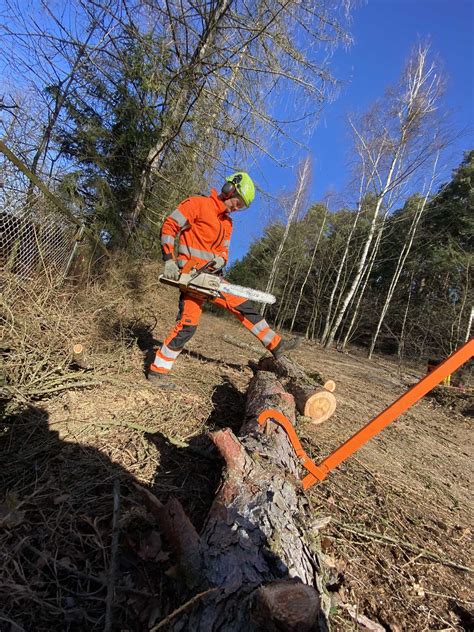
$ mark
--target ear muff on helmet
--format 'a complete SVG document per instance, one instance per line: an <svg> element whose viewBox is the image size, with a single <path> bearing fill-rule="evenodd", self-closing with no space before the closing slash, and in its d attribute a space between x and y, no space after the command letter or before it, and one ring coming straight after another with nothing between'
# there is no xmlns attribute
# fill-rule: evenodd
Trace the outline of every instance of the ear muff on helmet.
<svg viewBox="0 0 474 632"><path fill-rule="evenodd" d="M239 195L239 192L236 185L238 185L242 179L242 174L235 174L231 180L226 181L221 190L222 195L227 199Z"/></svg>
<svg viewBox="0 0 474 632"><path fill-rule="evenodd" d="M234 182L226 182L222 187L221 192L225 199L229 199L237 194L237 191Z"/></svg>

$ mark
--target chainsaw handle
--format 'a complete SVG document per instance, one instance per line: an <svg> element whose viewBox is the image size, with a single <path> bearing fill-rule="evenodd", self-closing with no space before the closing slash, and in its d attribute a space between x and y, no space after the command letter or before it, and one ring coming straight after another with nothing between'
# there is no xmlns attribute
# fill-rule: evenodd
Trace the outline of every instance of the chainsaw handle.
<svg viewBox="0 0 474 632"><path fill-rule="evenodd" d="M191 275L190 280L191 281L195 278L200 274L204 272L206 272L213 262L213 260L209 261L198 269L195 269L195 272Z"/></svg>

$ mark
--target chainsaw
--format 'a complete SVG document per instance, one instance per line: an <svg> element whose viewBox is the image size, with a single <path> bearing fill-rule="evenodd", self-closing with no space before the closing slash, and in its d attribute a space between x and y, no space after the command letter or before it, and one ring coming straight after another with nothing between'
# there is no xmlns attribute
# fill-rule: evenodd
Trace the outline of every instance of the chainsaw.
<svg viewBox="0 0 474 632"><path fill-rule="evenodd" d="M181 291L199 298L205 297L212 299L219 297L223 293L225 293L262 303L272 304L276 302L276 297L269 293L229 283L215 272L208 272L212 262L209 262L200 268L192 267L188 270L188 265L183 269L178 280L165 279L163 275L159 275L159 281L164 284L179 288Z"/></svg>

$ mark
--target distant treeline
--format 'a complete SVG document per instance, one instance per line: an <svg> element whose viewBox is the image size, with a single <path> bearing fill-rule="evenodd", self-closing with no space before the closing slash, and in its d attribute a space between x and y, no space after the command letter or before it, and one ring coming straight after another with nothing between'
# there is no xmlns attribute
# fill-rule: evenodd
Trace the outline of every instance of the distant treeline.
<svg viewBox="0 0 474 632"><path fill-rule="evenodd" d="M383 315L376 347L380 351L418 358L445 356L465 341L472 316L473 295L472 282L472 242L474 218L474 151L470 151L452 177L427 203L415 226L414 221L419 214L422 196L412 195L404 206L378 222L381 228L379 243L373 241L366 278L361 281L336 332L335 340L342 349L350 341L371 349L378 326ZM302 218L292 223L283 250L273 290L279 300L265 312L280 327L288 328L311 339L327 342L328 333L356 273L360 252L366 241L373 214L374 200L367 196L354 231L355 212L345 208L331 213L324 204L313 204ZM235 282L263 289L285 229L284 223L277 222L268 226L263 237L254 243L246 256L232 267L230 277ZM348 245L348 255L342 261Z"/></svg>

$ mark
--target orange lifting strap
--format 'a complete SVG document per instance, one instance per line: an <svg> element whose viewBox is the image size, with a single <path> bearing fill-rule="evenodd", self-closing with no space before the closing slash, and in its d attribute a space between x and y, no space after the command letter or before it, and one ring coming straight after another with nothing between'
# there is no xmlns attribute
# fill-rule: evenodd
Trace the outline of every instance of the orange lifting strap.
<svg viewBox="0 0 474 632"><path fill-rule="evenodd" d="M282 426L287 434L296 454L308 472L301 482L304 489L308 489L316 483L325 479L328 473L349 457L404 412L468 360L474 355L474 337L472 339L456 351L427 375L334 451L319 464L314 463L308 456L303 449L293 426L286 416L274 409L267 409L258 416L258 424L263 425L268 419L272 419Z"/></svg>

